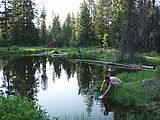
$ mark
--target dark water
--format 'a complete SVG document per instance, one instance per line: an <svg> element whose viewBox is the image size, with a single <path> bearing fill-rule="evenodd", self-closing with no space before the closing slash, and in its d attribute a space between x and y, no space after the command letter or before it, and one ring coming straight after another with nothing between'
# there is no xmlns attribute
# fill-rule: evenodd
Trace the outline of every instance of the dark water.
<svg viewBox="0 0 160 120"><path fill-rule="evenodd" d="M49 115L59 117L62 119L77 119L77 117L81 119L84 118L94 120L114 120L115 116L116 116L117 110L113 102L109 100L102 101L97 99L98 90L97 85L102 83L104 73L108 73L112 75L115 75L124 70L122 69L120 70L116 68L85 64L76 62L73 60L60 59L56 59L51 57L0 57L0 88L1 92L4 92L6 97L14 94L24 96L26 96L32 100L35 101L45 109L48 111Z"/></svg>

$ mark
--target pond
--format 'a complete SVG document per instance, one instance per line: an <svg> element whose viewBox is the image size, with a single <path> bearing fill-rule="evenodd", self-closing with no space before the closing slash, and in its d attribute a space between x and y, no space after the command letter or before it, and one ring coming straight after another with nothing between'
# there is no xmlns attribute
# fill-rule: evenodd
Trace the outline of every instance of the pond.
<svg viewBox="0 0 160 120"><path fill-rule="evenodd" d="M36 101L44 109L48 112L50 116L57 117L61 119L70 119L68 120L80 119L103 120L113 120L118 113L119 109L112 100L100 100L96 98L96 96L98 89L97 84L101 84L103 80L103 76L106 72L112 75L115 75L126 70L122 69L119 69L112 67L94 65L77 62L73 60L62 59L58 59L50 57L40 56L36 57L30 56L11 56L9 57L0 57L0 88L1 92L5 93L6 97L13 95L27 96L31 100Z"/></svg>

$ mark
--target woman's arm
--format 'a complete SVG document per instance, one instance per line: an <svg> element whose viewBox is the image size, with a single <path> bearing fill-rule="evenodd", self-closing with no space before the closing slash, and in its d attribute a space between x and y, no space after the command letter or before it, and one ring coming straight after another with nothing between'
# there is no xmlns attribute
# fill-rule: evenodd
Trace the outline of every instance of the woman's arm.
<svg viewBox="0 0 160 120"><path fill-rule="evenodd" d="M103 95L102 94L103 97L107 94L111 87L111 85L110 83L107 89Z"/></svg>
<svg viewBox="0 0 160 120"><path fill-rule="evenodd" d="M102 91L105 81L106 80L104 80L101 87L100 92Z"/></svg>

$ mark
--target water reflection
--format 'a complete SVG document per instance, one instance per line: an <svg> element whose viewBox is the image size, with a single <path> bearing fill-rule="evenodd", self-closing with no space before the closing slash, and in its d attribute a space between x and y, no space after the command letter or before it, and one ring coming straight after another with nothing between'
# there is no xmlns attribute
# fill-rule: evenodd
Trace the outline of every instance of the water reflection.
<svg viewBox="0 0 160 120"><path fill-rule="evenodd" d="M96 85L103 81L103 76L105 73L109 73L112 75L114 75L121 70L119 70L112 68L100 66L77 63L73 60L55 59L51 57L19 57L0 57L0 85L4 92L7 97L11 95L15 94L27 97L31 100L38 101L38 103L48 110L50 114L54 116L56 115L60 116L69 110L71 114L78 113L83 113L88 115L92 119L109 119L107 120L113 119L114 113L114 108L110 101L104 101L98 100L94 98L95 93L98 89Z"/></svg>

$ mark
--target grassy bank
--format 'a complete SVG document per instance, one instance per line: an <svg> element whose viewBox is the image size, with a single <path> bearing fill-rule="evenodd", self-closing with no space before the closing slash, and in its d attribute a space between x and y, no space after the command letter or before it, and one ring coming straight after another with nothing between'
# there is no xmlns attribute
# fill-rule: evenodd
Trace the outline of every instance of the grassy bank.
<svg viewBox="0 0 160 120"><path fill-rule="evenodd" d="M119 54L120 54L118 50L111 48L113 49L107 49L94 47L86 48L81 48L81 53L78 53L77 49L75 48L69 47L71 48L54 48L36 47L23 47L13 46L12 48L11 46L11 51L8 51L7 48L1 47L0 48L0 55L33 55L33 56L38 54L41 53L47 52L48 53L54 53L54 51L65 52L67 52L69 58L73 58L78 59L76 58L87 59L103 60L108 61L114 61L118 58ZM134 60L134 62L135 63L140 64L155 65L159 65L160 63L160 55L158 53L154 52L150 53L144 53L139 55L140 58ZM133 62L133 61L125 61L131 63Z"/></svg>
<svg viewBox="0 0 160 120"><path fill-rule="evenodd" d="M156 72L154 71L138 71L140 72L132 73L122 73L117 75L117 77L121 79L123 83L122 86L116 87L114 85L112 89L111 87L111 96L112 100L114 98L115 101L120 104L127 107L130 106L132 106L144 103L148 103L152 101L152 99L155 95L150 93L142 88L143 85L147 83L147 81L154 80L156 75ZM106 85L103 91L104 93L108 86ZM99 89L101 85L102 84L99 84Z"/></svg>
<svg viewBox="0 0 160 120"><path fill-rule="evenodd" d="M78 53L77 49L73 48L61 48L63 49L58 49L63 52L67 52L69 56L69 57L74 58L90 59L102 60L109 61L114 61L116 56L118 56L119 52L117 50L113 49L96 48L81 48L81 52L83 53Z"/></svg>
<svg viewBox="0 0 160 120"><path fill-rule="evenodd" d="M39 53L48 52L50 52L56 49L52 48L48 48L40 47L22 47L14 46L10 48L10 51L8 51L8 49L4 47L1 47L0 49L0 53L1 57L3 55L35 55Z"/></svg>
<svg viewBox="0 0 160 120"><path fill-rule="evenodd" d="M160 67L156 67L158 68L154 71L141 71L130 73L121 73L117 75L123 82L123 85L118 87L113 86L113 88L111 88L110 92L106 98L106 99L110 99L120 106L122 106L126 108L128 110L124 112L126 113L119 113L118 116L116 116L115 120L159 120L160 118L160 95L159 91L160 85ZM107 88L107 86L104 87L103 91L104 93ZM100 83L99 88L101 85Z"/></svg>
<svg viewBox="0 0 160 120"><path fill-rule="evenodd" d="M0 120L51 120L51 119L44 110L42 110L40 106L39 106L34 103L28 101L27 99L23 98L17 96L17 97L8 98L0 97Z"/></svg>
<svg viewBox="0 0 160 120"><path fill-rule="evenodd" d="M125 117L119 116L119 118L117 119L133 120L156 120L160 119L160 95L159 91L160 85L160 80L158 76L159 76L160 72L159 70L160 68L157 68L157 70L153 72L151 71L141 71L137 73L128 73L130 74L125 73L119 74L118 77L124 81L122 82L125 82L121 87L115 88L112 95L112 99L118 103L122 105L130 108L130 110L125 113ZM145 79L149 79L145 81L141 81ZM131 85L126 83L130 83L131 81Z"/></svg>

